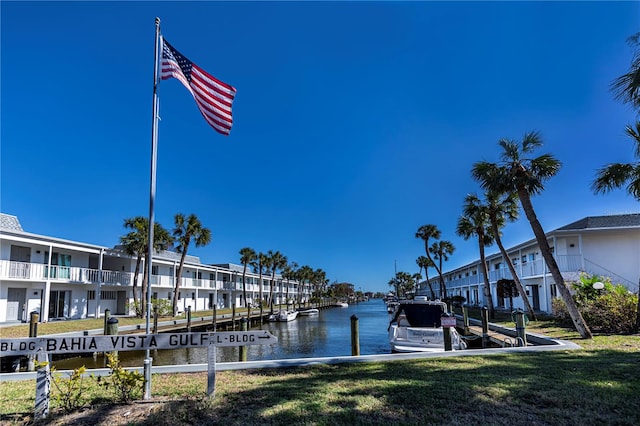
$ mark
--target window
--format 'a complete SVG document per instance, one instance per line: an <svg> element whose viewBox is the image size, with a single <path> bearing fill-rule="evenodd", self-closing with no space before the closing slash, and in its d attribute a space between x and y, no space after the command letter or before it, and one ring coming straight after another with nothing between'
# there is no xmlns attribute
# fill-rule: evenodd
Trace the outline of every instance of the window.
<svg viewBox="0 0 640 426"><path fill-rule="evenodd" d="M178 292L178 296L177 299L180 300L181 300L181 292Z"/></svg>
<svg viewBox="0 0 640 426"><path fill-rule="evenodd" d="M102 290L100 294L101 294L101 299L104 300L116 300L117 292L115 291L106 290Z"/></svg>
<svg viewBox="0 0 640 426"><path fill-rule="evenodd" d="M195 300L196 299L195 294L195 292L192 292L191 297L192 300Z"/></svg>
<svg viewBox="0 0 640 426"><path fill-rule="evenodd" d="M530 261L534 261L535 259L535 255L536 257L535 253L530 253L528 256Z"/></svg>
<svg viewBox="0 0 640 426"><path fill-rule="evenodd" d="M158 266L156 265L152 265L152 275L158 275Z"/></svg>
<svg viewBox="0 0 640 426"><path fill-rule="evenodd" d="M495 264L494 267L495 270L499 270L501 267L501 263L499 262Z"/></svg>
<svg viewBox="0 0 640 426"><path fill-rule="evenodd" d="M552 297L554 298L558 297L557 290L557 288L555 284L551 284L550 287L550 292Z"/></svg>
<svg viewBox="0 0 640 426"><path fill-rule="evenodd" d="M96 293L95 290L89 290L87 294L87 299L90 300L95 300Z"/></svg>

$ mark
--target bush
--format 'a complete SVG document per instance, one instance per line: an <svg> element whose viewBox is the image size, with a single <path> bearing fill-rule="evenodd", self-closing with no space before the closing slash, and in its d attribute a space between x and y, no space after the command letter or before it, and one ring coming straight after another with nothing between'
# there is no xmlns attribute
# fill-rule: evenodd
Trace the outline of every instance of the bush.
<svg viewBox="0 0 640 426"><path fill-rule="evenodd" d="M51 381L58 392L53 393L53 399L62 409L64 411L68 413L82 407L83 403L82 395L83 391L82 383L83 379L83 375L87 367L83 366L73 370L67 379L63 379L61 373L55 374L55 367L50 367Z"/></svg>
<svg viewBox="0 0 640 426"><path fill-rule="evenodd" d="M603 333L630 334L635 332L635 324L637 313L638 296L630 292L621 284L612 284L609 278L582 273L579 282L571 283L578 308L588 326L594 331ZM562 323L570 324L571 320L563 299L556 298L552 302L553 315ZM604 289L595 289L592 285L598 281L604 284Z"/></svg>
<svg viewBox="0 0 640 426"><path fill-rule="evenodd" d="M110 374L104 381L101 376L95 377L98 384L106 389L110 389L114 392L115 398L117 402L129 403L139 395L142 391L142 386L144 382L144 376L136 371L130 371L126 370L119 365L118 355L115 353L107 353L107 365L110 369Z"/></svg>

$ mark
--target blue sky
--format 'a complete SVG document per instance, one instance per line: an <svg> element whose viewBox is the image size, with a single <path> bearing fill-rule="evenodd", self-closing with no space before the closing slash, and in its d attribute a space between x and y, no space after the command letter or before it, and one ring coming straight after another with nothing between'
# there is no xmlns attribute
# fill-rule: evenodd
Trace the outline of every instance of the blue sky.
<svg viewBox="0 0 640 426"><path fill-rule="evenodd" d="M190 60L237 89L231 136L219 136L204 122L191 96L175 78L161 82L156 205L156 221L171 229L175 212L195 213L214 235L210 246L189 251L206 263L239 262L239 250L247 245L258 251L279 250L291 261L326 270L329 280L348 281L365 290L386 291L395 270L417 273L416 258L424 253L423 243L413 237L419 225L436 224L456 248L447 270L477 259L477 244L454 235L465 194L480 190L469 174L474 161L499 159L499 138L520 138L527 131L539 130L546 144L539 153L550 152L563 162L562 170L533 201L542 225L548 231L590 215L639 213L640 204L621 190L599 197L589 191L596 170L608 162L633 161L632 145L623 128L635 118L632 110L612 99L609 83L628 69L632 53L625 39L638 31L639 2L258 2L1 2L1 211L18 216L25 231L107 246L118 244L124 218L148 214L149 193L154 17L161 17L163 35ZM505 244L515 244L533 237L523 213L519 221L504 228Z"/></svg>

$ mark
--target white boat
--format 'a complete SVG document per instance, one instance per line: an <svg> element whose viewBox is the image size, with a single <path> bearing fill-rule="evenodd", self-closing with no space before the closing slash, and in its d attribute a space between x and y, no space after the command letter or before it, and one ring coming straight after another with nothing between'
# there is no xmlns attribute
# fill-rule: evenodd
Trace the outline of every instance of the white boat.
<svg viewBox="0 0 640 426"><path fill-rule="evenodd" d="M336 307L340 307L347 308L349 306L347 302L336 302L335 305Z"/></svg>
<svg viewBox="0 0 640 426"><path fill-rule="evenodd" d="M298 312L296 311L281 310L281 311L275 313L270 315L268 318L269 321L285 322L292 321L296 319L298 315Z"/></svg>
<svg viewBox="0 0 640 426"><path fill-rule="evenodd" d="M298 310L298 314L301 316L315 316L319 314L319 310L315 308L309 308L307 309L302 309Z"/></svg>
<svg viewBox="0 0 640 426"><path fill-rule="evenodd" d="M447 305L442 301L413 300L400 302L395 312L391 317L389 328L389 343L393 352L436 352L445 350L444 341L444 332L441 322L441 317L447 313ZM449 327L453 351L466 349L466 345L454 327Z"/></svg>

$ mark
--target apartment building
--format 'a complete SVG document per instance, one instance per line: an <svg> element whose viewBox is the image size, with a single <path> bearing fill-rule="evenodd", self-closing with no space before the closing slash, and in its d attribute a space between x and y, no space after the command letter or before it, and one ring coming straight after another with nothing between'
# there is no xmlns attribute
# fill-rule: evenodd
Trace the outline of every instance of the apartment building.
<svg viewBox="0 0 640 426"><path fill-rule="evenodd" d="M548 242L565 281L577 281L581 272L612 278L613 284L622 284L633 292L637 292L640 275L640 214L600 216L587 217L546 233ZM541 255L536 239L532 239L507 249L509 259L504 259L499 252L486 256L490 286L494 307L510 308L510 300L498 297L497 282L501 279L513 279L506 262L512 262L535 311L552 312L551 304L554 297L560 297L555 283ZM480 260L443 273L448 296L458 295L464 297L469 304L483 306L487 304L483 294L484 281ZM429 279L437 296L440 297L438 281L438 276ZM513 301L514 308L524 308L522 297L515 297ZM421 284L420 293L429 295L429 291L426 282Z"/></svg>
<svg viewBox="0 0 640 426"><path fill-rule="evenodd" d="M101 317L107 308L115 315L133 315L133 287L136 259L126 254L122 247L116 246L112 248L25 232L16 216L0 213L0 322L27 321L31 312L39 312L41 321ZM185 311L189 307L194 311L245 305L242 295L242 266L231 264L205 264L196 256L187 255L180 280L178 299L179 310ZM152 261L151 291L154 298L172 300L180 255L174 252L162 251L154 255ZM309 297L309 289L305 286L299 286L296 281L284 280L276 273L273 292L275 304L284 303L288 300L307 301ZM246 276L247 298L246 303L259 304L260 284L264 301L269 294L272 276L260 276L248 268ZM145 268L143 263L137 280L139 294Z"/></svg>

